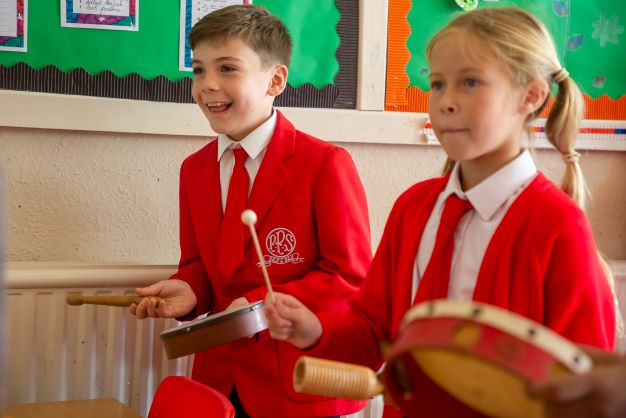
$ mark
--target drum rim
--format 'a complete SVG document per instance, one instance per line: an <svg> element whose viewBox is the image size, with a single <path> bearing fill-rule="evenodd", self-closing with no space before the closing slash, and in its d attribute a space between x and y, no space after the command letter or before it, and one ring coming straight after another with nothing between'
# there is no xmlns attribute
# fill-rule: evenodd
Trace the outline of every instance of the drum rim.
<svg viewBox="0 0 626 418"><path fill-rule="evenodd" d="M224 311L198 319L183 323L173 328L161 332L159 337L163 339L187 333L192 329L195 330L203 328L213 324L218 323L239 315L250 312L259 311L264 305L264 301L258 301L248 305L228 311Z"/></svg>
<svg viewBox="0 0 626 418"><path fill-rule="evenodd" d="M468 302L444 299L422 302L410 308L404 316L401 325L401 330L405 329L410 323L417 319L428 318L449 317L468 320L485 324L508 333L522 340L530 343L548 353L574 373L583 373L589 371L593 365L589 356L580 349L576 345L547 327L518 314L499 307L478 302Z"/></svg>

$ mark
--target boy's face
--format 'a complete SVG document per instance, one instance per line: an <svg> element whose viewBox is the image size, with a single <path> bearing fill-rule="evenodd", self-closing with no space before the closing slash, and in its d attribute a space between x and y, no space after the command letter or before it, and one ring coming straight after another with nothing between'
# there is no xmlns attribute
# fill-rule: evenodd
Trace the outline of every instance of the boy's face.
<svg viewBox="0 0 626 418"><path fill-rule="evenodd" d="M258 54L240 39L234 38L222 43L206 41L200 42L194 49L192 66L194 74L192 93L194 99L205 115L214 131L218 133L227 135L233 140L240 141L270 117L274 98L284 90L287 76L287 67L277 64L264 68Z"/></svg>

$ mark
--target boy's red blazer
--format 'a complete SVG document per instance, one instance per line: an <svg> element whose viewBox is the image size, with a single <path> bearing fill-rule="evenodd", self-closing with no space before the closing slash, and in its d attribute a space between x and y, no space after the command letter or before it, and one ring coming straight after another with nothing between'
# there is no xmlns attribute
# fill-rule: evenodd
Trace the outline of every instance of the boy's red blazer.
<svg viewBox="0 0 626 418"><path fill-rule="evenodd" d="M275 290L293 295L314 311L339 312L347 309L347 300L361 285L371 261L371 250L368 211L364 190L351 157L344 149L317 139L299 131L278 111L277 124L252 188L247 205L259 215L256 227L268 272ZM200 313L223 311L234 299L244 296L251 302L264 299L266 291L258 258L246 229L244 261L231 277L223 277L218 268L218 256L222 219L217 141L213 141L183 162L180 180L180 226L181 258L178 272L171 278L184 280L192 286L198 300L195 310L183 319L191 319ZM193 369L193 378L219 390L228 396L234 384L248 413L255 417L293 417L343 415L363 408L364 403L296 394L292 386L293 365L301 353L290 344L272 340L266 331L253 338L239 341L196 354Z"/></svg>

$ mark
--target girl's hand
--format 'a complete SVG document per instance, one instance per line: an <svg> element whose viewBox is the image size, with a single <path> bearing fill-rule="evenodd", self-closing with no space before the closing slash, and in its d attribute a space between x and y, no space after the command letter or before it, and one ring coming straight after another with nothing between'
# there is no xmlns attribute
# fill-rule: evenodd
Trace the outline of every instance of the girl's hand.
<svg viewBox="0 0 626 418"><path fill-rule="evenodd" d="M296 298L287 294L274 292L275 302L272 302L268 294L265 301L265 314L268 321L269 332L271 337L277 340L287 341L301 349L306 349L317 343L322 334L322 326L317 316Z"/></svg>
<svg viewBox="0 0 626 418"><path fill-rule="evenodd" d="M611 418L626 417L626 362L621 356L596 349L584 347L585 352L590 355L594 363L594 368L586 374L559 377L540 384L529 386L529 394L546 401L546 417L551 418L563 417L574 418L601 417Z"/></svg>
<svg viewBox="0 0 626 418"><path fill-rule="evenodd" d="M130 307L130 313L141 319L148 317L155 318L169 318L183 316L190 312L197 305L197 299L189 284L181 280L175 279L164 280L147 287L135 289L136 294L145 298L138 304L132 304Z"/></svg>

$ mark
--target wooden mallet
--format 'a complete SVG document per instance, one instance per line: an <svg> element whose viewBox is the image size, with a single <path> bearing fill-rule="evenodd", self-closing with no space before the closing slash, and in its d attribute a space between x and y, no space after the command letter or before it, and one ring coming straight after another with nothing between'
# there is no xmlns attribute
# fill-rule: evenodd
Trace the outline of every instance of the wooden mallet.
<svg viewBox="0 0 626 418"><path fill-rule="evenodd" d="M271 301L275 303L275 298L272 287L266 267L256 232L255 225L257 221L257 215L253 210L247 209L242 212L241 217L241 221L250 228L251 236L259 261L266 284Z"/></svg>
<svg viewBox="0 0 626 418"><path fill-rule="evenodd" d="M101 295L87 296L77 293L69 293L66 297L66 302L70 305L75 305L90 304L125 307L129 307L133 303L138 303L145 297L134 295ZM157 298L157 305L158 307L159 298Z"/></svg>

